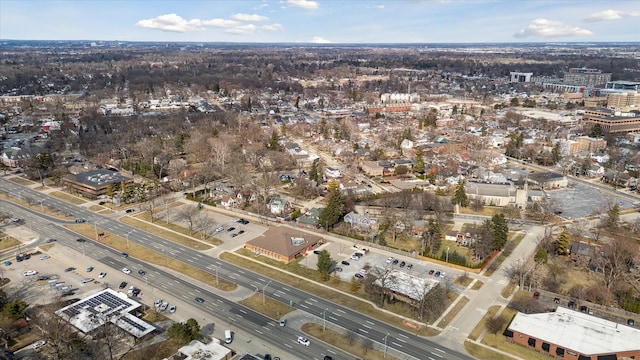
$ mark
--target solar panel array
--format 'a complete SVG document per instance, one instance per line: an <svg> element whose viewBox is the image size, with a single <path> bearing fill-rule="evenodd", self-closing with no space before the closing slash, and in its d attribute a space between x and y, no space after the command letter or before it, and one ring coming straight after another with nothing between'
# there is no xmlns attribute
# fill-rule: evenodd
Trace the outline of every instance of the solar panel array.
<svg viewBox="0 0 640 360"><path fill-rule="evenodd" d="M80 314L82 310L90 312L94 315L111 313L117 310L121 310L129 307L133 304L107 292L103 292L93 297L87 299L67 308L62 312L70 318L71 318Z"/></svg>
<svg viewBox="0 0 640 360"><path fill-rule="evenodd" d="M140 331L141 332L143 333L144 332L149 328L138 323L127 317L123 316L124 317L120 317L119 320L124 322Z"/></svg>

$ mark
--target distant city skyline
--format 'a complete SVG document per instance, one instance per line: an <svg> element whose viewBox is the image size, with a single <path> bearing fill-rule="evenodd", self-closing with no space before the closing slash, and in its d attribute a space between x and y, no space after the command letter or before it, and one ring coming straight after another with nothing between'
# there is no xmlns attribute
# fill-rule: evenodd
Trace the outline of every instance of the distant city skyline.
<svg viewBox="0 0 640 360"><path fill-rule="evenodd" d="M290 0L134 1L114 0L69 1L1 0L0 5L0 39L31 40L97 40L191 42L292 43L462 43L559 42L640 42L640 0L581 1L519 0L405 0L388 1L348 0Z"/></svg>

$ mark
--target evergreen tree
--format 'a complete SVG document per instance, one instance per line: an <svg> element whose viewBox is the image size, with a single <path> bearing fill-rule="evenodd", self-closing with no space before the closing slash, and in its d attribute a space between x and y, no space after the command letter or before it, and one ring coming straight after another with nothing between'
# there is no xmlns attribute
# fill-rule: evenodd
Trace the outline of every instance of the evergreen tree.
<svg viewBox="0 0 640 360"><path fill-rule="evenodd" d="M593 138L599 138L603 136L603 132L602 128L600 124L596 123L592 128L590 133L589 136Z"/></svg>
<svg viewBox="0 0 640 360"><path fill-rule="evenodd" d="M426 168L423 157L423 153L421 148L419 148L416 152L414 168L414 171L420 174L424 174L426 170Z"/></svg>
<svg viewBox="0 0 640 360"><path fill-rule="evenodd" d="M500 213L493 216L492 219L493 243L493 249L495 250L502 249L506 243L508 238L508 225L504 214Z"/></svg>
<svg viewBox="0 0 640 360"><path fill-rule="evenodd" d="M9 302L4 305L3 310L4 315L13 320L17 320L25 316L25 311L29 304L19 299L14 299L13 301Z"/></svg>
<svg viewBox="0 0 640 360"><path fill-rule="evenodd" d="M552 159L555 165L556 164L561 160L560 144L561 143L557 142L552 149Z"/></svg>
<svg viewBox="0 0 640 360"><path fill-rule="evenodd" d="M315 181L320 184L319 167L318 160L314 160L312 164L309 173L309 180Z"/></svg>
<svg viewBox="0 0 640 360"><path fill-rule="evenodd" d="M458 184L455 191L452 201L453 204L458 204L463 207L467 207L469 205L469 201L465 190L465 184L464 180L459 180Z"/></svg>
<svg viewBox="0 0 640 360"><path fill-rule="evenodd" d="M270 138L269 142L267 146L270 150L274 150L275 151L279 149L279 137L277 132L275 131L273 131Z"/></svg>
<svg viewBox="0 0 640 360"><path fill-rule="evenodd" d="M385 238L384 233L380 233L378 236L378 244L382 246L387 246L387 243Z"/></svg>
<svg viewBox="0 0 640 360"><path fill-rule="evenodd" d="M620 208L617 202L616 204L615 202L614 206L611 207L607 213L606 224L606 225L609 229L614 230L618 227L618 223L620 219Z"/></svg>
<svg viewBox="0 0 640 360"><path fill-rule="evenodd" d="M339 222L345 213L345 198L339 189L335 184L338 181L332 180L328 186L329 192L329 197L326 205L319 216L318 223L327 230Z"/></svg>
<svg viewBox="0 0 640 360"><path fill-rule="evenodd" d="M350 286L350 290L353 292L357 292L361 287L361 285L357 278L353 277L351 277Z"/></svg>
<svg viewBox="0 0 640 360"><path fill-rule="evenodd" d="M570 235L567 229L565 227L562 232L558 237L557 242L558 242L557 253L560 255L564 255L568 254L569 250L570 240Z"/></svg>
<svg viewBox="0 0 640 360"><path fill-rule="evenodd" d="M436 252L440 249L442 242L442 232L439 221L437 219L429 218L428 221L428 227L427 234L429 238L429 247L432 254Z"/></svg>
<svg viewBox="0 0 640 360"><path fill-rule="evenodd" d="M323 282L329 280L329 271L332 265L332 261L329 252L326 250L322 250L318 256L317 265L317 269L320 274L320 278Z"/></svg>

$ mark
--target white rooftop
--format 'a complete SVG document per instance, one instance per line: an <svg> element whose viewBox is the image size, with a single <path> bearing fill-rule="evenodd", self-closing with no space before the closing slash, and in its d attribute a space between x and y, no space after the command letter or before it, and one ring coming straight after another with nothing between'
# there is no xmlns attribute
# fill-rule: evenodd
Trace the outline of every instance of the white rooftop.
<svg viewBox="0 0 640 360"><path fill-rule="evenodd" d="M564 348L573 350L588 356L598 354L640 350L640 330L580 312L558 306L556 312L533 314L518 313L513 319L508 329L526 334L532 337Z"/></svg>
<svg viewBox="0 0 640 360"><path fill-rule="evenodd" d="M184 355L184 360L200 360L204 359L209 360L218 360L227 359L231 354L232 350L220 344L219 340L215 339L213 341L207 344L197 340L193 340L188 344L180 348L178 352Z"/></svg>
<svg viewBox="0 0 640 360"><path fill-rule="evenodd" d="M402 294L412 299L419 301L435 287L439 282L435 280L428 278L415 277L404 272L392 269L386 277L384 285L387 289L399 294ZM378 286L382 287L382 281L380 276L373 282Z"/></svg>
<svg viewBox="0 0 640 360"><path fill-rule="evenodd" d="M69 305L61 309L56 311L56 314L64 319L77 328L85 333L90 332L109 321L138 338L143 336L155 330L155 327L133 316L130 312L141 306L141 304L127 297L127 295L108 288Z"/></svg>

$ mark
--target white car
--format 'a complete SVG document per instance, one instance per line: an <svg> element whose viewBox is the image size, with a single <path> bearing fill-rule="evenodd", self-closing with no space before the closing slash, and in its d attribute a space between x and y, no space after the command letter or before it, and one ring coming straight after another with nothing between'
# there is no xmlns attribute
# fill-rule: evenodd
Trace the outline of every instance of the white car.
<svg viewBox="0 0 640 360"><path fill-rule="evenodd" d="M445 278L447 274L445 273L447 272L441 272L440 274L440 278Z"/></svg>
<svg viewBox="0 0 640 360"><path fill-rule="evenodd" d="M30 276L38 274L38 272L34 270L30 270L25 272L22 274L25 276Z"/></svg>
<svg viewBox="0 0 640 360"><path fill-rule="evenodd" d="M351 256L351 260L358 261L360 260L360 257L358 255L354 254Z"/></svg>
<svg viewBox="0 0 640 360"><path fill-rule="evenodd" d="M46 255L42 255L40 258L40 260L45 260L50 258L50 256Z"/></svg>
<svg viewBox="0 0 640 360"><path fill-rule="evenodd" d="M215 231L218 233L224 230L224 227L220 226L221 227L218 227Z"/></svg>
<svg viewBox="0 0 640 360"><path fill-rule="evenodd" d="M310 345L310 341L306 338L302 336L299 336L297 342L298 340L298 343L303 345L308 346Z"/></svg>
<svg viewBox="0 0 640 360"><path fill-rule="evenodd" d="M46 341L44 340L40 340L31 345L34 350L36 350L42 347L46 344Z"/></svg>
<svg viewBox="0 0 640 360"><path fill-rule="evenodd" d="M160 305L159 310L161 311L165 311L167 308L169 304L166 302L164 302Z"/></svg>
<svg viewBox="0 0 640 360"><path fill-rule="evenodd" d="M81 282L84 284L89 283L94 281L94 279L92 278L83 278Z"/></svg>
<svg viewBox="0 0 640 360"><path fill-rule="evenodd" d="M125 267L125 268L122 269L122 272L126 274L131 274L131 270Z"/></svg>
<svg viewBox="0 0 640 360"><path fill-rule="evenodd" d="M388 258L387 258L386 262L388 263L392 263L395 259L396 258L390 257Z"/></svg>
<svg viewBox="0 0 640 360"><path fill-rule="evenodd" d="M174 305L170 307L169 310L170 313L175 313L176 311L176 306Z"/></svg>
<svg viewBox="0 0 640 360"><path fill-rule="evenodd" d="M98 277L100 278L104 278L106 275L106 273L105 272L101 272Z"/></svg>
<svg viewBox="0 0 640 360"><path fill-rule="evenodd" d="M155 301L154 304L155 307L160 307L160 306L163 302L163 300L161 299L159 299Z"/></svg>

